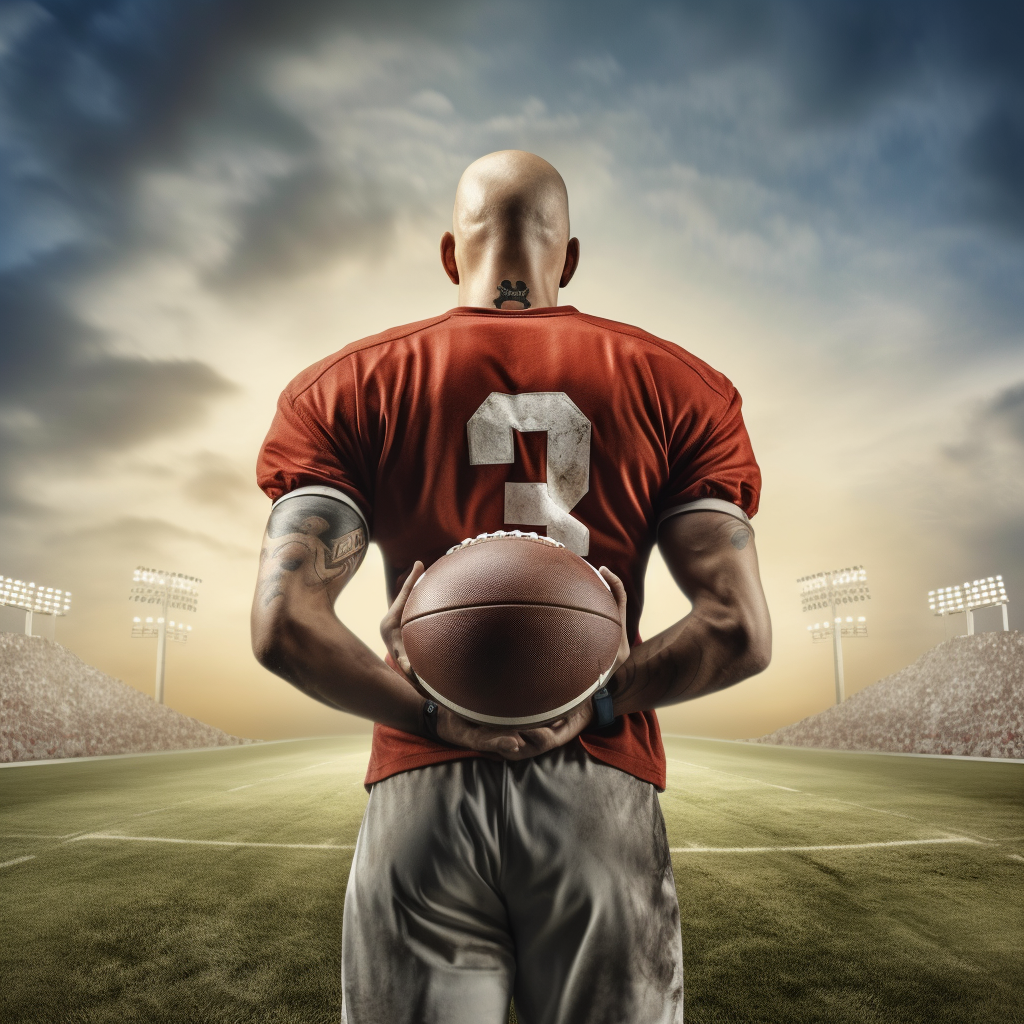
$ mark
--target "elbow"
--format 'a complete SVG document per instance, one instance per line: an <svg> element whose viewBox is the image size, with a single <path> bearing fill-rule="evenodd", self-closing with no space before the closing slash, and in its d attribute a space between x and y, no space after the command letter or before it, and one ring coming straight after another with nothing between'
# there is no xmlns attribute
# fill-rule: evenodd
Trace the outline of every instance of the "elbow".
<svg viewBox="0 0 1024 1024"><path fill-rule="evenodd" d="M766 670L770 663L772 654L772 633L770 620L766 608L762 615L745 616L735 627L733 649L735 653L737 668L741 673L740 678L748 678Z"/></svg>
<svg viewBox="0 0 1024 1024"><path fill-rule="evenodd" d="M288 617L278 610L272 613L257 614L255 608L251 620L251 643L253 654L260 665L279 676L288 679L289 675L286 669L290 662L294 644L289 641L293 632Z"/></svg>
<svg viewBox="0 0 1024 1024"><path fill-rule="evenodd" d="M735 610L719 619L714 630L725 658L720 662L724 685L732 685L764 671L770 663L772 651L772 637L770 620L766 608L759 612Z"/></svg>
<svg viewBox="0 0 1024 1024"><path fill-rule="evenodd" d="M747 670L746 675L751 676L756 675L766 670L770 664L772 655L772 638L770 626L753 636L749 642L745 662Z"/></svg>
<svg viewBox="0 0 1024 1024"><path fill-rule="evenodd" d="M263 630L258 631L254 628L251 635L251 645L254 656L259 664L265 668L272 670L274 665L279 661L278 643L269 631Z"/></svg>

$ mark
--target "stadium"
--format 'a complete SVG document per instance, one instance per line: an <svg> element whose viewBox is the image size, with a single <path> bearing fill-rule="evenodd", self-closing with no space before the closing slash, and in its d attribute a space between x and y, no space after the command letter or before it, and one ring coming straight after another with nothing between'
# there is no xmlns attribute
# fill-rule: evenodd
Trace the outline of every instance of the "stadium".
<svg viewBox="0 0 1024 1024"><path fill-rule="evenodd" d="M0 1012L0 1024L307 1024L760 1024L1024 1024L1024 415L1024 5L998 0L718 0L375 0L0 0Z"/></svg>
<svg viewBox="0 0 1024 1024"><path fill-rule="evenodd" d="M221 746L185 751L6 762L0 769L3 810L0 859L5 934L0 1015L7 1022L215 1021L335 1022L340 1002L338 962L345 883L366 798L363 782L370 745L363 736L242 744L220 734ZM1008 1022L1024 1018L1024 993L1018 970L1024 927L1021 882L1024 865L1024 763L1020 759L859 751L710 740L666 735L669 785L662 798L682 914L688 1019L697 1022ZM63 687L116 684L68 656L49 641L32 637L35 679L55 665ZM1017 710L1024 684L1018 675L1003 680ZM134 723L166 709L145 698ZM889 680L861 693L861 704L880 690L883 710ZM209 744L209 732L196 731L192 744ZM1001 636L974 637L984 649ZM1019 633L1002 638L1019 646Z"/></svg>

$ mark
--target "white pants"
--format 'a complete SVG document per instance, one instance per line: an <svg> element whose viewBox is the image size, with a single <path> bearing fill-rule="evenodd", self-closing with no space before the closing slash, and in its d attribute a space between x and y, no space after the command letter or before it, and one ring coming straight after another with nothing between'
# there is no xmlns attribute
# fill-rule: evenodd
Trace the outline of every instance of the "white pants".
<svg viewBox="0 0 1024 1024"><path fill-rule="evenodd" d="M360 830L345 899L343 934L343 1024L506 1024L513 995L520 1024L682 1024L682 956L678 906L664 824L654 786L591 759L575 741L539 757L513 764L479 758L448 762L399 774L374 785Z"/></svg>

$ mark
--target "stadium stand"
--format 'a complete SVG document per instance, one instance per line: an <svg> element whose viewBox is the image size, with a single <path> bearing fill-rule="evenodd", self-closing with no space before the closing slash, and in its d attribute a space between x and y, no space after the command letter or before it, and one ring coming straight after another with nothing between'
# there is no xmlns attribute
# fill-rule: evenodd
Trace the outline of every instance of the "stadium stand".
<svg viewBox="0 0 1024 1024"><path fill-rule="evenodd" d="M1008 758L1024 758L1024 634L1015 631L955 637L926 653L913 664L849 697L843 704L759 738L756 742L809 747Z"/></svg>
<svg viewBox="0 0 1024 1024"><path fill-rule="evenodd" d="M152 698L90 666L58 644L43 638L12 633L0 633L0 763L98 755L134 753L232 745L253 742L233 736L157 703Z"/></svg>

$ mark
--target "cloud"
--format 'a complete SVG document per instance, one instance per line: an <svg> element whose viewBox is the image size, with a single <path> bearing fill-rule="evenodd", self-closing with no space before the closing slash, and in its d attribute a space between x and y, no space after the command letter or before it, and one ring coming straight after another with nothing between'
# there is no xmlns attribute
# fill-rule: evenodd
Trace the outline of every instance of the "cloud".
<svg viewBox="0 0 1024 1024"><path fill-rule="evenodd" d="M1024 88L1018 96L1000 98L992 107L964 144L966 164L973 172L980 187L977 201L978 209L1002 230L1024 233Z"/></svg>
<svg viewBox="0 0 1024 1024"><path fill-rule="evenodd" d="M1024 381L999 393L987 403L981 414L982 420L1002 429L1024 449Z"/></svg>
<svg viewBox="0 0 1024 1024"><path fill-rule="evenodd" d="M203 505L219 506L233 511L244 496L253 493L254 485L250 479L242 474L229 460L215 452L199 452L194 461L194 469L184 481L183 490L187 497Z"/></svg>
<svg viewBox="0 0 1024 1024"><path fill-rule="evenodd" d="M104 454L122 451L160 435L180 429L203 415L211 401L235 391L235 386L203 362L195 360L165 361L115 354L104 349L102 337L67 311L40 274L23 271L0 276L0 323L4 323L0 361L0 504L11 509L20 474L49 464L82 469ZM63 277L56 268L51 273L58 283Z"/></svg>
<svg viewBox="0 0 1024 1024"><path fill-rule="evenodd" d="M137 558L148 557L154 559L167 555L169 549L178 544L196 545L218 555L255 562L256 554L252 548L223 542L211 534L201 530L188 530L159 517L124 516L96 526L53 534L50 542L54 551L66 551L77 554L83 551L98 553L112 550L133 552Z"/></svg>
<svg viewBox="0 0 1024 1024"><path fill-rule="evenodd" d="M371 255L385 251L394 234L395 204L372 176L361 177L314 164L303 166L270 182L262 194L244 207L238 220L236 241L226 261L210 278L216 284L234 287L275 282L328 265L340 256Z"/></svg>
<svg viewBox="0 0 1024 1024"><path fill-rule="evenodd" d="M963 440L945 447L944 454L952 463L972 468L982 465L1000 467L1012 472L1015 477L1024 467L1024 381L1006 388L978 404L966 425Z"/></svg>

